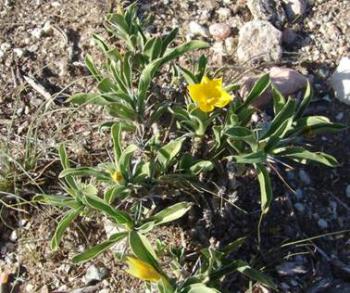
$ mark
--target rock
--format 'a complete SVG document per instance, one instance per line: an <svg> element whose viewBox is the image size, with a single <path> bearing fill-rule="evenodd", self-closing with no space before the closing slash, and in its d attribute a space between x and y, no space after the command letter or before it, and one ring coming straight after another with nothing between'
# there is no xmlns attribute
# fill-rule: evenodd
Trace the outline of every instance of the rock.
<svg viewBox="0 0 350 293"><path fill-rule="evenodd" d="M335 95L336 98L340 101L346 104L350 105L350 56L348 57L342 57L337 68L333 74L330 79L330 83L334 91Z"/></svg>
<svg viewBox="0 0 350 293"><path fill-rule="evenodd" d="M350 184L348 185L347 186L345 191L346 197L350 198Z"/></svg>
<svg viewBox="0 0 350 293"><path fill-rule="evenodd" d="M88 286L89 285L93 283L99 282L101 281L107 276L108 272L106 268L101 266L100 267L94 266L96 265L92 265L87 269L84 279L85 277L85 282Z"/></svg>
<svg viewBox="0 0 350 293"><path fill-rule="evenodd" d="M308 174L305 170L301 169L300 169L298 174L300 179L305 185L309 185L311 184L311 180Z"/></svg>
<svg viewBox="0 0 350 293"><path fill-rule="evenodd" d="M242 63L256 61L277 62L281 60L282 54L282 49L281 45L282 39L282 33L268 22L267 21L253 20L254 21L247 22L241 29L239 33L239 40L237 52L238 60Z"/></svg>
<svg viewBox="0 0 350 293"><path fill-rule="evenodd" d="M269 72L272 84L286 97L295 94L302 89L306 87L307 83L307 78L305 77L297 71L289 68L281 67L272 67ZM241 96L244 98L251 89L256 81L258 80L259 76L255 76L253 77L246 77L242 79L242 84L240 92ZM261 108L268 104L272 98L272 94L270 89L269 89L255 101L254 101L252 105L258 108Z"/></svg>
<svg viewBox="0 0 350 293"><path fill-rule="evenodd" d="M189 30L190 34L195 35L199 35L204 37L208 37L208 29L205 27L194 21L191 21L189 24Z"/></svg>
<svg viewBox="0 0 350 293"><path fill-rule="evenodd" d="M286 17L285 12L282 6L281 1L277 0L278 1L272 0L248 0L247 4L250 11L254 18L254 19L267 21L273 24L278 27L282 27L286 20Z"/></svg>
<svg viewBox="0 0 350 293"><path fill-rule="evenodd" d="M231 30L230 26L224 23L217 23L210 25L209 30L209 31L211 35L212 35L215 40L224 40L230 35L231 31Z"/></svg>
<svg viewBox="0 0 350 293"><path fill-rule="evenodd" d="M304 266L294 262L286 262L276 267L277 273L282 276L291 276L299 274L305 274L307 273L307 269Z"/></svg>
<svg viewBox="0 0 350 293"><path fill-rule="evenodd" d="M219 21L226 21L231 15L231 10L229 8L221 7L220 8L216 10L216 14L218 15Z"/></svg>
<svg viewBox="0 0 350 293"><path fill-rule="evenodd" d="M322 229L326 229L328 228L328 224L327 221L321 218L318 220L318 226Z"/></svg>
<svg viewBox="0 0 350 293"><path fill-rule="evenodd" d="M231 55L234 54L235 50L235 38L231 37L229 37L225 39L225 47L227 54Z"/></svg>
<svg viewBox="0 0 350 293"><path fill-rule="evenodd" d="M11 44L7 42L5 42L0 45L0 51L1 49L4 53L5 52L11 49Z"/></svg>
<svg viewBox="0 0 350 293"><path fill-rule="evenodd" d="M288 46L292 46L296 44L296 40L298 39L298 35L292 29L288 28L287 28L283 30L282 35L282 42Z"/></svg>
<svg viewBox="0 0 350 293"><path fill-rule="evenodd" d="M14 48L13 51L17 56L19 58L23 57L24 53L24 50L20 48Z"/></svg>
<svg viewBox="0 0 350 293"><path fill-rule="evenodd" d="M10 239L13 243L14 242L18 239L17 231L15 230L14 230L11 232Z"/></svg>
<svg viewBox="0 0 350 293"><path fill-rule="evenodd" d="M301 203L295 203L294 206L296 210L300 213L303 213L305 210L305 206Z"/></svg>
<svg viewBox="0 0 350 293"><path fill-rule="evenodd" d="M306 11L306 7L307 8L305 0L288 0L286 4L285 5L285 10L289 19L291 20L295 20L298 17L300 17L304 15Z"/></svg>

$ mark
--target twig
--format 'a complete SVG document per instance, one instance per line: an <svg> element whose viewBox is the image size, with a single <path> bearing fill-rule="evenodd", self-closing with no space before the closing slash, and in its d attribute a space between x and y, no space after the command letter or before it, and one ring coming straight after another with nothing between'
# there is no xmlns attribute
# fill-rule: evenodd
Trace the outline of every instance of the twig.
<svg viewBox="0 0 350 293"><path fill-rule="evenodd" d="M33 79L27 76L23 76L25 80L30 86L47 100L51 100L52 98L51 94L40 84L38 83Z"/></svg>

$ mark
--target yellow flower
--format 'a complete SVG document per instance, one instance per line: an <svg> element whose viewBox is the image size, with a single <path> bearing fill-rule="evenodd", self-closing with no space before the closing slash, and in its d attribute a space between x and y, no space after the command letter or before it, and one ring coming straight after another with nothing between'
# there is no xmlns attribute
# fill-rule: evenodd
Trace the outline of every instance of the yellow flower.
<svg viewBox="0 0 350 293"><path fill-rule="evenodd" d="M113 181L117 183L120 183L123 179L122 173L120 171L116 170L111 174L111 176Z"/></svg>
<svg viewBox="0 0 350 293"><path fill-rule="evenodd" d="M145 262L139 259L134 257L128 256L126 262L130 268L126 271L130 274L135 277L145 281L156 282L157 282L162 278L161 274L156 271L152 266Z"/></svg>
<svg viewBox="0 0 350 293"><path fill-rule="evenodd" d="M189 94L192 99L198 106L203 112L209 112L213 111L215 107L222 108L226 106L233 98L229 94L223 87L222 82L222 78L210 80L208 77L204 76L201 82L197 84L188 85Z"/></svg>

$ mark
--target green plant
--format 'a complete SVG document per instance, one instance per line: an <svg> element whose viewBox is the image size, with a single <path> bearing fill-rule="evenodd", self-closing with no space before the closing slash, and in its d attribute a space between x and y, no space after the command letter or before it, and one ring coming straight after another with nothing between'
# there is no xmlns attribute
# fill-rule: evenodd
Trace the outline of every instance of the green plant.
<svg viewBox="0 0 350 293"><path fill-rule="evenodd" d="M175 59L190 51L209 47L205 42L193 41L172 48L177 32L177 28L162 37L152 37L145 33L142 22L137 18L136 4L132 4L123 14L112 14L107 17L108 31L125 44L122 50L109 46L100 36L95 35L94 40L105 55L106 61L102 68L96 68L91 56L86 56L86 65L98 84L96 93L79 93L69 99L74 104L94 104L103 106L114 119L101 126L110 129L113 155L112 161L89 167L71 166L64 145L59 146L59 154L63 170L59 176L63 181L65 195L38 194L34 199L40 203L59 206L64 212L51 241L51 249L58 249L65 230L76 219L96 212L108 217L118 227L118 233L73 258L73 262L82 262L90 260L120 241L128 239L126 250L117 256L130 264L130 273L148 282L146 286L151 290L152 282L157 283L160 292L219 292L221 278L233 272L239 272L271 288L276 288L270 279L241 260L233 260L228 256L243 243L242 238L221 249L203 248L198 259L200 266L194 265L190 276L178 269L185 266L187 252L181 249L166 249L159 241L156 250L147 237L154 227L174 221L184 216L194 204L190 201L179 201L177 197L169 194L173 204L155 212L143 199L151 194L154 187L163 187L171 193L180 189L195 191L194 201L199 205L201 196L213 201L208 192L212 186L203 182L203 177L217 178L228 160L241 169L254 168L260 186L261 198L261 219L269 210L273 198L269 168L287 159L301 163L316 162L332 167L337 164L336 158L320 152L312 152L304 147L300 138L304 133L341 130L344 126L331 123L326 117L318 116L304 117L303 112L311 101L312 90L309 84L301 103L291 98L286 100L277 89L272 86L268 75L264 75L257 81L244 101L234 97L233 92L239 88L234 84L224 86L222 79L210 79L205 55L201 56L193 71L174 64ZM189 94L178 93L183 98L180 102L162 97L155 97L154 80L170 73L173 81L182 77L187 81ZM258 111L251 104L269 88L272 88L275 115L270 123L263 125L252 122L251 116ZM159 254L165 254L171 259L171 273L163 267ZM128 140L123 140L123 133L128 133ZM166 66L173 71L161 72Z"/></svg>

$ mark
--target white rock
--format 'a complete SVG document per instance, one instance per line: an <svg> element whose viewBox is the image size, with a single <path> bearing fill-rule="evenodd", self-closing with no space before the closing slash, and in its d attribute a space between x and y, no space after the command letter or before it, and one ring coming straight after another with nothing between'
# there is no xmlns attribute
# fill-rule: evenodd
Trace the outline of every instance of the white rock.
<svg viewBox="0 0 350 293"><path fill-rule="evenodd" d="M247 22L241 29L239 33L239 41L238 45L237 54L238 60L242 63L255 61L262 60L268 62L277 62L281 60L282 54L282 49L281 45L282 39L282 33L267 21L253 20L254 21Z"/></svg>
<svg viewBox="0 0 350 293"><path fill-rule="evenodd" d="M2 60L5 55L5 52L4 51L0 49L0 60Z"/></svg>
<svg viewBox="0 0 350 293"><path fill-rule="evenodd" d="M333 74L330 79L330 83L334 91L335 95L336 98L340 101L346 104L350 105L350 56L348 57L342 57L337 68Z"/></svg>
<svg viewBox="0 0 350 293"><path fill-rule="evenodd" d="M234 54L235 48L235 38L231 37L229 37L225 39L225 46L227 54Z"/></svg>
<svg viewBox="0 0 350 293"><path fill-rule="evenodd" d="M51 33L53 30L52 26L50 21L46 21L44 24L42 29L43 33L47 35Z"/></svg>
<svg viewBox="0 0 350 293"><path fill-rule="evenodd" d="M14 242L18 239L17 231L15 230L13 230L10 235L10 240Z"/></svg>
<svg viewBox="0 0 350 293"><path fill-rule="evenodd" d="M104 267L98 267L94 265L91 265L87 270L85 276L85 283L88 284L98 281L98 282L103 280L107 275L107 269Z"/></svg>
<svg viewBox="0 0 350 293"><path fill-rule="evenodd" d="M310 185L311 184L311 180L308 174L305 170L301 169L299 171L299 177L301 181L307 185Z"/></svg>
<svg viewBox="0 0 350 293"><path fill-rule="evenodd" d="M306 7L306 2L303 0L288 0L285 6L286 11L288 18L292 20L296 18L304 15L306 11L307 5Z"/></svg>
<svg viewBox="0 0 350 293"><path fill-rule="evenodd" d="M346 195L349 199L350 197L350 184L348 185L347 186L345 192Z"/></svg>
<svg viewBox="0 0 350 293"><path fill-rule="evenodd" d="M322 229L326 229L328 228L328 224L327 221L321 218L318 220L318 226Z"/></svg>
<svg viewBox="0 0 350 293"><path fill-rule="evenodd" d="M17 56L18 57L20 58L23 57L24 53L24 50L20 48L14 48L13 51Z"/></svg>
<svg viewBox="0 0 350 293"><path fill-rule="evenodd" d="M303 213L305 210L305 206L301 203L295 203L294 206L297 211L301 213Z"/></svg>
<svg viewBox="0 0 350 293"><path fill-rule="evenodd" d="M7 42L5 42L0 45L0 49L5 52L11 49L11 44Z"/></svg>
<svg viewBox="0 0 350 293"><path fill-rule="evenodd" d="M191 21L189 24L189 32L193 35L200 35L204 37L208 37L209 33L207 28L194 21Z"/></svg>
<svg viewBox="0 0 350 293"><path fill-rule="evenodd" d="M231 30L230 26L224 23L216 23L209 26L209 31L215 40L224 40L230 35L231 31Z"/></svg>
<svg viewBox="0 0 350 293"><path fill-rule="evenodd" d="M43 32L42 28L34 28L31 33L32 36L37 39L40 39L43 34Z"/></svg>
<svg viewBox="0 0 350 293"><path fill-rule="evenodd" d="M220 8L216 10L216 12L220 21L224 21L228 19L231 15L231 10L229 8L221 7Z"/></svg>

